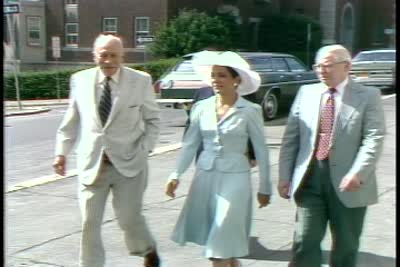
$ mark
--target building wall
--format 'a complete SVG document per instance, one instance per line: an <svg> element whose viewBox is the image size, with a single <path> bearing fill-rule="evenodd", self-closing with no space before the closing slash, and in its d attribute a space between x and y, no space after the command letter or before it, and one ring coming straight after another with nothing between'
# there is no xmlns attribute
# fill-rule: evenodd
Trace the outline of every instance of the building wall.
<svg viewBox="0 0 400 267"><path fill-rule="evenodd" d="M21 12L18 16L18 45L18 49L19 59L23 62L36 62L41 63L46 62L46 19L44 5L44 1L37 1L33 2L25 1L20 1L20 8ZM32 45L28 44L27 18L28 16L40 17L41 22L40 25L41 30L40 35L41 36L39 45Z"/></svg>
<svg viewBox="0 0 400 267"><path fill-rule="evenodd" d="M62 48L60 61L92 61L92 51L93 41L99 33L103 31L102 22L104 17L113 17L118 18L118 30L117 34L122 37L125 49L125 62L131 62L144 61L148 56L143 48L136 48L135 22L135 17L150 17L150 33L153 34L155 29L158 24L165 20L167 16L166 1L162 0L138 0L134 1L128 0L111 1L107 0L85 0L83 4L78 4L79 42L78 47L74 48L65 46L65 18L64 5L62 0L47 0L47 12L49 19L48 25L49 31L48 41L50 41L52 36L57 35L61 37ZM50 48L47 54L49 60L53 60Z"/></svg>
<svg viewBox="0 0 400 267"><path fill-rule="evenodd" d="M92 53L92 46L94 39L102 29L102 17L117 17L119 21L118 34L123 37L125 49L125 59L126 63L141 62L150 59L150 55L142 48L136 46L136 38L134 30L135 17L150 17L150 34L154 34L157 25L177 16L182 8L193 9L215 13L220 5L231 5L236 6L242 23L244 38L254 43L258 42L256 36L258 19L272 13L297 13L307 15L321 22L325 33L324 43L341 42L347 41L353 51L369 48L394 46L395 38L384 33L385 29L394 28L395 0L273 0L204 0L200 1L180 0L80 0L79 11L79 45L75 49L65 46L65 20L64 0L42 0L36 1L20 0L26 5L31 6L24 9L24 14L19 15L17 41L21 48L16 52L18 57L27 62L53 62L51 43L51 36L59 36L61 40L61 55L60 62L93 62ZM40 14L43 18L42 23L45 37L40 47L26 47L26 30L24 17L28 14ZM351 5L352 17L351 31L343 26L343 13Z"/></svg>
<svg viewBox="0 0 400 267"><path fill-rule="evenodd" d="M360 50L364 49L382 47L394 47L395 40L394 35L390 35L384 34L384 29L388 29L394 28L395 4L395 0L306 0L281 0L281 12L297 13L301 13L312 17L321 23L324 33L323 44L336 43L341 43L354 53ZM352 18L351 22L348 16L351 12ZM352 41L348 40L351 36ZM347 20L343 17L347 16Z"/></svg>

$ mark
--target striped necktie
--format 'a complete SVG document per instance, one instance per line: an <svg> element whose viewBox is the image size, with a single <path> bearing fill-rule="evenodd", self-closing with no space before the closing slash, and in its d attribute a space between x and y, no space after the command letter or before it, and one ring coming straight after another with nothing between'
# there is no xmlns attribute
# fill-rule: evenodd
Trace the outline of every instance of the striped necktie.
<svg viewBox="0 0 400 267"><path fill-rule="evenodd" d="M109 83L109 82L111 79L111 77L107 77L106 80L102 93L98 109L101 121L103 126L104 126L107 120L112 107L111 90Z"/></svg>
<svg viewBox="0 0 400 267"><path fill-rule="evenodd" d="M317 145L316 155L316 159L323 160L327 158L329 152L332 133L333 126L335 115L335 106L334 93L336 92L336 88L329 88L329 96L325 104L322 109L320 120L319 131Z"/></svg>

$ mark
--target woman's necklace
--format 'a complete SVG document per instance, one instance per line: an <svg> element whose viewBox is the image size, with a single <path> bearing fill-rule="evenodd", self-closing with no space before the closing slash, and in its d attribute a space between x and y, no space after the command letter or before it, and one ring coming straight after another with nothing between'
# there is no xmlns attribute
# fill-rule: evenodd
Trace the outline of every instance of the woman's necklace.
<svg viewBox="0 0 400 267"><path fill-rule="evenodd" d="M216 100L216 111L217 119L218 121L222 119L224 116L229 110L233 105L236 100L232 103L224 104L221 103L221 98L217 93Z"/></svg>

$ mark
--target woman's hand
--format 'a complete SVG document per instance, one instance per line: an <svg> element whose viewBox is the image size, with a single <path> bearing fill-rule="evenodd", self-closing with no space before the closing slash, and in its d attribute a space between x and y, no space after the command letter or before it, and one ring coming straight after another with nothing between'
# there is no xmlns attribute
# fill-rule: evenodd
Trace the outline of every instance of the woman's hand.
<svg viewBox="0 0 400 267"><path fill-rule="evenodd" d="M269 205L270 201L270 195L266 195L259 193L258 192L257 197L259 204L259 208L265 207L265 206Z"/></svg>
<svg viewBox="0 0 400 267"><path fill-rule="evenodd" d="M177 179L173 179L167 183L166 186L165 193L169 196L173 198L175 197L175 191L177 188L179 184L179 181Z"/></svg>

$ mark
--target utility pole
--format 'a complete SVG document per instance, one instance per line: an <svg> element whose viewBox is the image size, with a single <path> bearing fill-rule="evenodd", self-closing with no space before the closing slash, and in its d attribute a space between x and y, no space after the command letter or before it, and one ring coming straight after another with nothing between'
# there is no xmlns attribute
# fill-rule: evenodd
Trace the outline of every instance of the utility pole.
<svg viewBox="0 0 400 267"><path fill-rule="evenodd" d="M307 45L306 50L306 61L307 61L306 63L309 68L310 64L310 51L311 35L311 23L308 23L307 26L307 42L306 47Z"/></svg>
<svg viewBox="0 0 400 267"><path fill-rule="evenodd" d="M20 13L20 9L18 4L5 4L3 8L3 14L5 14L7 19L7 27L9 32L11 51L11 60L13 63L13 70L15 82L16 94L17 101L19 110L22 110L22 106L20 98L20 94L18 76L18 69L16 55L17 49L16 51L15 30L15 19L14 21L15 16L13 15Z"/></svg>

